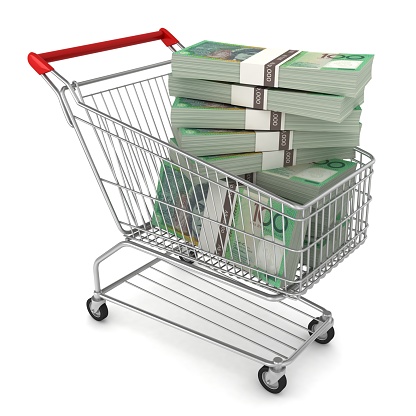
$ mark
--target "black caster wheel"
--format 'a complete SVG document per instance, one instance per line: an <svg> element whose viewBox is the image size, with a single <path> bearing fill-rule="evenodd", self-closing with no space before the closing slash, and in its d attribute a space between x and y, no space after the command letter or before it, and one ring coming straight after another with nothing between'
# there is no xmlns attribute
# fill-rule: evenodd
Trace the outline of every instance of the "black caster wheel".
<svg viewBox="0 0 416 416"><path fill-rule="evenodd" d="M320 344L327 344L334 338L335 334L334 328L332 326L326 333L322 335L315 339L316 342ZM315 327L319 322L317 319L313 319L309 324L308 327L309 333L311 336L314 331Z"/></svg>
<svg viewBox="0 0 416 416"><path fill-rule="evenodd" d="M260 383L263 387L265 389L269 392L274 394L278 394L279 393L285 388L287 384L287 380L285 375L282 376L279 380L274 383L271 383L271 382L267 380L267 374L269 370L269 367L265 366L264 366L259 370L258 374L258 378Z"/></svg>
<svg viewBox="0 0 416 416"><path fill-rule="evenodd" d="M193 264L194 262L194 260L191 260L182 256L179 256L179 259L184 262L189 264ZM189 255L190 257L194 257L195 258L196 256L194 251L189 251Z"/></svg>
<svg viewBox="0 0 416 416"><path fill-rule="evenodd" d="M105 303L101 305L97 312L94 312L94 314L91 310L91 302L92 302L91 298L89 298L86 303L87 308L89 313L91 317L97 321L101 321L105 319L108 315L108 309L106 304Z"/></svg>

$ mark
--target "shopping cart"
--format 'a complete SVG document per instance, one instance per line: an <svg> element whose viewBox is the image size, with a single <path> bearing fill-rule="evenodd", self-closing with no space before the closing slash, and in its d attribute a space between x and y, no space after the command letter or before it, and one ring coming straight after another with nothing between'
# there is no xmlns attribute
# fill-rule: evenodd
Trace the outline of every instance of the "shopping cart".
<svg viewBox="0 0 416 416"><path fill-rule="evenodd" d="M107 301L114 303L248 357L263 365L258 374L260 383L268 392L279 393L286 385L285 369L314 341L325 345L334 337L333 318L329 311L305 298L304 294L362 244L367 236L370 189L374 160L370 154L356 147L353 160L358 165L355 171L317 198L304 205L292 203L254 185L251 175L234 176L180 150L169 139L173 137L170 121L171 99L168 92L167 77L170 71L170 60L85 81L71 83L52 68L50 62L157 40L161 40L172 52L183 47L166 29L155 32L116 40L40 54L29 53L28 61L56 93L68 124L75 130L114 220L124 239L99 257L93 265L95 292L87 302L88 312L99 322L108 316ZM101 289L99 267L102 262L124 247L133 248L153 256L151 261ZM245 204L253 221L249 221L242 227L234 211L237 204ZM280 239L265 234L266 221L279 230ZM232 238L240 240L236 250L229 249ZM281 257L281 267L276 269L276 256ZM130 301L132 289L137 291L134 301ZM295 228L298 242L293 244Z"/></svg>

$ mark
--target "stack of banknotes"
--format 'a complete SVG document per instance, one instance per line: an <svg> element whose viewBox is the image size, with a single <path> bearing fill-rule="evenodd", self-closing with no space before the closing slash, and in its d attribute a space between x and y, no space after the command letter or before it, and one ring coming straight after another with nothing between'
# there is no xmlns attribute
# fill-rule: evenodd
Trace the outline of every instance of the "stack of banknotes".
<svg viewBox="0 0 416 416"><path fill-rule="evenodd" d="M308 269L318 267L346 243L351 225L349 205L354 197L347 184L332 204L328 197L312 206L310 220L301 220L306 213L243 186L236 187L235 183L221 179L219 183L203 180L196 174L185 174L176 160L162 162L152 223L154 227L164 230L195 247L238 264L240 268L278 288L296 279L296 272L302 263ZM328 160L259 172L241 176L247 181L255 180L258 186L275 194L280 198L301 204L309 202L344 180L356 170L357 166L355 162L337 158Z"/></svg>
<svg viewBox="0 0 416 416"><path fill-rule="evenodd" d="M277 287L281 286L280 276L293 281L300 263L313 268L328 257L342 245L348 234L348 198L352 197L347 191L335 205L334 212L314 206L319 212L306 228L298 218L299 213L280 204L267 197L249 195L249 188L238 187L238 197L227 198L230 181L226 173L247 179L268 192L296 204L307 204L353 173L358 168L354 161L355 147L360 144L361 125L360 120L365 87L371 78L373 55L365 54L310 52L297 50L275 49L203 41L174 53L168 90L174 98L171 113L173 137L170 143L173 149L180 149L225 172L206 171L207 182L203 181L197 166L173 150L162 166L152 224L211 253L247 266L249 272ZM257 205L263 205L262 212L268 211L291 218L286 225L290 231L279 235L279 228L268 230L260 215L256 226L252 217ZM305 245L315 240L314 254L301 258L299 253ZM184 175L180 168L186 164L189 174ZM224 185L215 185L208 180L224 181ZM198 180L194 180L192 172L198 173ZM333 227L337 232L328 233ZM280 240L280 249L275 245Z"/></svg>
<svg viewBox="0 0 416 416"><path fill-rule="evenodd" d="M172 57L172 73L169 78L169 95L176 97L172 107L171 117L174 135L180 148L195 156L224 155L234 153L269 152L298 150L296 157L292 158L291 165L312 161L302 159L300 149L321 149L321 157L317 151L315 161L335 157L340 148L352 148L359 145L361 128L360 119L365 87L371 78L373 55L344 53L323 53L255 47L208 41L203 41L174 53ZM272 168L284 167L276 165Z"/></svg>

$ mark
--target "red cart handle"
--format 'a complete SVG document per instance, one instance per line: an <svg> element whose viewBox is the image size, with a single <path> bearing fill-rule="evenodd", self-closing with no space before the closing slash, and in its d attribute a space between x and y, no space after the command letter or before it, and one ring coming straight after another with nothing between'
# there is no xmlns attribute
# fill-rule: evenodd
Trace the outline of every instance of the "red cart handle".
<svg viewBox="0 0 416 416"><path fill-rule="evenodd" d="M180 43L170 32L163 28L162 27L159 31L128 37L81 46L75 47L49 52L38 54L31 52L28 56L28 61L29 63L37 73L41 75L54 70L54 68L48 63L50 62L62 60L105 51L138 44L150 42L157 40L161 40L167 47Z"/></svg>

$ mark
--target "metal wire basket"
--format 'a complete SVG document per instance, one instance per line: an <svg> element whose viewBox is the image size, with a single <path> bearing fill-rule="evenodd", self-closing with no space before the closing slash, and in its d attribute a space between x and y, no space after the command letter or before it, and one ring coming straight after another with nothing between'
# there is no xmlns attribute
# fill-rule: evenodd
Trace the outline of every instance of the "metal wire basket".
<svg viewBox="0 0 416 416"><path fill-rule="evenodd" d="M91 315L99 321L107 316L106 299L132 309L248 356L266 365L259 378L265 388L275 393L283 386L284 368L313 340L330 340L333 321L331 314L323 308L305 299L303 295L363 243L367 236L370 189L374 158L362 149L355 148L356 170L318 197L304 205L296 204L264 190L253 183L253 175L241 165L241 175L233 175L180 150L171 140L173 136L170 120L171 98L168 91L167 77L170 72L170 61L163 62L81 82L69 82L52 68L49 62L90 53L161 39L172 51L183 46L168 32L163 29L154 33L38 55L30 53L29 62L54 90L58 97L69 125L74 128L115 222L124 240L98 258L94 266L95 292L88 305ZM275 354L270 358L235 346L127 303L107 293L135 277L152 267L161 259L196 276L204 275L266 300L283 301L287 297L299 299L314 311L307 313L300 309L300 315L308 317L308 323L294 325L308 331L306 337L299 336L295 331L283 330L300 339L300 346L294 347L280 340L291 351L283 353L252 340ZM100 285L99 264L121 248L126 246L140 249L155 256L155 260L102 289ZM243 305L236 308L243 312L251 301L231 293L243 300ZM240 336L239 332L228 328L230 332ZM255 324L245 325L255 331ZM292 318L281 318L293 323ZM251 318L256 314L246 312ZM237 211L236 206L246 207Z"/></svg>

